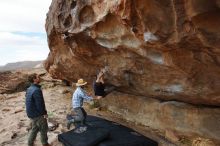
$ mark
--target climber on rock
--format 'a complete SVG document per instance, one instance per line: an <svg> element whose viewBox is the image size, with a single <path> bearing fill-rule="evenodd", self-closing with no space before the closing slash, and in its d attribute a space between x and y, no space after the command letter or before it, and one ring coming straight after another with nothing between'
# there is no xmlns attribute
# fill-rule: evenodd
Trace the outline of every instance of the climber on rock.
<svg viewBox="0 0 220 146"><path fill-rule="evenodd" d="M93 85L94 93L98 100L99 99L103 98L115 89L115 86L107 86L104 81L104 74L106 73L107 69L103 68L105 69L101 69L98 74L97 73L96 79L93 83Z"/></svg>

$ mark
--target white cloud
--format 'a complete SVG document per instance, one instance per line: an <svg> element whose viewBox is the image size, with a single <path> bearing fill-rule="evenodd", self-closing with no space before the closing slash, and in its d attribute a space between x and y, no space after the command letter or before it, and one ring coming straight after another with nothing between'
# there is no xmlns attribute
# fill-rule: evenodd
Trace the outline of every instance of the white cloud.
<svg viewBox="0 0 220 146"><path fill-rule="evenodd" d="M46 15L49 9L50 4L52 0L34 0L36 1L28 0L0 0L0 21L1 19L0 26L0 66L10 62L14 62L28 60L41 60L46 59L49 51L47 41L45 29L45 25Z"/></svg>
<svg viewBox="0 0 220 146"><path fill-rule="evenodd" d="M46 17L46 13L48 12L51 1L52 0L35 0L37 1L29 0L1 0L0 3L0 21L1 19L0 27L0 31L20 31L39 32L45 32L45 28L44 28Z"/></svg>
<svg viewBox="0 0 220 146"><path fill-rule="evenodd" d="M0 65L5 65L6 63L22 61L30 61L45 60L47 56L47 52L46 48L42 48L36 49L37 48L32 48L26 49L20 48L18 49L7 49L7 51L11 52L4 55L1 56L0 61ZM2 49L1 48L0 53L5 52L5 51L6 50ZM44 53L43 55L41 54Z"/></svg>
<svg viewBox="0 0 220 146"><path fill-rule="evenodd" d="M8 32L0 32L0 48L13 48L29 46L47 46L46 38L37 36L32 36L16 34Z"/></svg>
<svg viewBox="0 0 220 146"><path fill-rule="evenodd" d="M47 46L47 41L45 37L32 36L28 36L24 35L16 34L5 32L1 32L0 35L0 65L3 65L10 62L24 61L27 60L43 60L47 57L49 50Z"/></svg>

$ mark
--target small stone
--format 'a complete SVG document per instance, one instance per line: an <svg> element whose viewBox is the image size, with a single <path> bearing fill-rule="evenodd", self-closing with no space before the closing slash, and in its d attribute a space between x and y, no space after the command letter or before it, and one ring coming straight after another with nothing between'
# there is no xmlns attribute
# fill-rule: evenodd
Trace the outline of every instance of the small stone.
<svg viewBox="0 0 220 146"><path fill-rule="evenodd" d="M12 109L5 108L1 110L7 112L11 110Z"/></svg>
<svg viewBox="0 0 220 146"><path fill-rule="evenodd" d="M14 113L16 114L17 113L24 111L23 109L16 109Z"/></svg>
<svg viewBox="0 0 220 146"><path fill-rule="evenodd" d="M17 137L17 133L13 133L11 137L11 139L13 139Z"/></svg>

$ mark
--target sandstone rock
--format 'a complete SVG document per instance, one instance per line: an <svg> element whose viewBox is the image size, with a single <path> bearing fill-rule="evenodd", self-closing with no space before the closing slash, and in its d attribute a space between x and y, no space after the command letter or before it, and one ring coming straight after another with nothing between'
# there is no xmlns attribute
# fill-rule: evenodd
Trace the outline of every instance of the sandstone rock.
<svg viewBox="0 0 220 146"><path fill-rule="evenodd" d="M183 135L190 138L193 134L220 142L219 136L220 106L220 31L220 0L190 0L186 1L176 0L95 0L73 0L69 1L65 0L53 0L49 11L47 15L46 28L50 51L45 66L46 70L55 78L71 82L75 82L80 78L84 78L91 86L93 78L102 67L108 70L105 75L106 83L117 87L118 92L112 95L108 95L102 102L108 109L120 115L128 120L145 125L163 132L167 138L177 142L176 135ZM178 133L174 133L166 132L167 129Z"/></svg>
<svg viewBox="0 0 220 146"><path fill-rule="evenodd" d="M29 86L29 84L27 80L27 75L21 72L15 72L7 71L5 72L0 72L0 81L1 79L0 88L0 94L9 93L11 93L23 91Z"/></svg>
<svg viewBox="0 0 220 146"><path fill-rule="evenodd" d="M53 0L49 11L47 15L46 28L50 51L45 66L49 73L55 78L70 81L75 81L79 78L84 78L91 82L92 78L100 68L107 67L109 71L106 75L107 82L116 86L119 91L131 94L149 96L163 100L173 100L196 104L220 106L220 66L220 4L220 0L190 0L186 1L172 0L159 0L155 1L149 0L81 0L77 1L57 0Z"/></svg>
<svg viewBox="0 0 220 146"><path fill-rule="evenodd" d="M150 127L153 129L159 129L163 133L165 133L164 136L171 140L177 142L181 135L182 136L188 137L193 140L195 135L218 142L220 145L220 128L219 124L220 118L220 108L212 108L195 106L188 104L175 101L162 102L156 99L146 97L134 96L127 94L122 94L118 92L114 92L106 97L100 101L102 106L107 107L107 109L122 116L126 120Z"/></svg>
<svg viewBox="0 0 220 146"><path fill-rule="evenodd" d="M180 136L179 138L178 136L174 131L170 130L165 130L165 137L171 141L174 142L178 142L180 140Z"/></svg>

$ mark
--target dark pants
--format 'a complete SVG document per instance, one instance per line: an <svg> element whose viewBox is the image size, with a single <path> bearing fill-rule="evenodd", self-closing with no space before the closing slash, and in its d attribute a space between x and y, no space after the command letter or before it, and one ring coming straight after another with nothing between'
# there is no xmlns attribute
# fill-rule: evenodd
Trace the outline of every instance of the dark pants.
<svg viewBox="0 0 220 146"><path fill-rule="evenodd" d="M79 124L82 125L84 125L86 120L87 114L85 110L83 109L85 108L79 107L78 108L74 108L73 110L75 114L72 118L73 118L72 123L74 123L77 128L79 125Z"/></svg>
<svg viewBox="0 0 220 146"><path fill-rule="evenodd" d="M32 119L31 120L32 130L31 128L30 134L28 140L28 146L33 146L33 144L36 138L38 132L40 132L41 139L41 143L43 144L47 144L48 143L48 139L47 135L48 129L47 119L42 116Z"/></svg>

